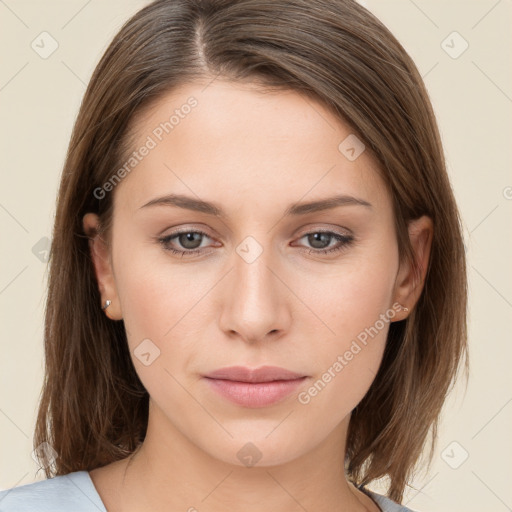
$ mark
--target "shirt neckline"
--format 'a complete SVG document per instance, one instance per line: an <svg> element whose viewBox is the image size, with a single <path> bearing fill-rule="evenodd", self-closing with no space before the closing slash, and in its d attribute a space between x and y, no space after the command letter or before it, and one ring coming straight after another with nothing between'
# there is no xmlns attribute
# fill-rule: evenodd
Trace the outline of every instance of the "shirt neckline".
<svg viewBox="0 0 512 512"><path fill-rule="evenodd" d="M103 509L101 512L107 512L106 507L90 475L89 471L84 470L76 472L73 476L73 474L67 475L70 477L80 476L81 473L85 478L86 484L90 489L96 499L99 503ZM368 496L375 504L378 508L380 512L383 512L383 510L380 503L376 500L376 496L374 492L368 489L363 486L358 486L357 488Z"/></svg>
<svg viewBox="0 0 512 512"><path fill-rule="evenodd" d="M96 507L100 506L99 510L102 512L108 512L104 503L96 488L92 479L88 471L83 470L81 471L74 472L67 475L84 495L88 497L92 501ZM76 485L77 484L77 480L82 482L82 488L84 484L88 489L89 493L85 493L81 487Z"/></svg>

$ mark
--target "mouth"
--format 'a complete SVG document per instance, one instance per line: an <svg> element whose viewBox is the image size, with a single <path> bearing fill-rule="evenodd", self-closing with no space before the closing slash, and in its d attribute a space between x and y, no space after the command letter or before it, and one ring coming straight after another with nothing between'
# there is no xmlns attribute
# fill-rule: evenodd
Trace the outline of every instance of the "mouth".
<svg viewBox="0 0 512 512"><path fill-rule="evenodd" d="M241 366L232 366L218 369L209 373L205 377L209 378L251 383L259 383L277 381L285 381L294 380L304 377L306 375L283 368L275 366L263 366L259 368L253 369Z"/></svg>
<svg viewBox="0 0 512 512"><path fill-rule="evenodd" d="M253 408L266 407L282 401L301 386L308 376L282 368L267 366L256 369L238 366L220 369L203 376L209 387L224 398L240 406Z"/></svg>

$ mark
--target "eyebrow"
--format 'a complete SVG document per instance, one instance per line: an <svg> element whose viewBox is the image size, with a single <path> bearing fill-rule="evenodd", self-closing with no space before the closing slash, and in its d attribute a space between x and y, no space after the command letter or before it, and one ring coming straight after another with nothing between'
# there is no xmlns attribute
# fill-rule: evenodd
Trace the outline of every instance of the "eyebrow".
<svg viewBox="0 0 512 512"><path fill-rule="evenodd" d="M172 206L195 211L223 218L227 217L220 206L212 202L205 201L185 195L177 194L171 194L153 199L140 207L140 209L152 206ZM301 203L294 203L286 209L284 216L297 216L326 210L341 206L352 205L364 206L372 210L372 205L368 202L362 199L347 195L337 195L323 199Z"/></svg>

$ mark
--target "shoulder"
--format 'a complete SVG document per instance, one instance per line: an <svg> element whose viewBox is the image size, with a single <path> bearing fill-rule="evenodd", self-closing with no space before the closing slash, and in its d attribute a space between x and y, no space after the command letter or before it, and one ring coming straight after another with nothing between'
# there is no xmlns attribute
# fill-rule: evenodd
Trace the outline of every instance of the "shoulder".
<svg viewBox="0 0 512 512"><path fill-rule="evenodd" d="M11 488L0 492L0 512L66 512L70 511L77 512L107 512L89 476L87 471L78 471L44 480Z"/></svg>
<svg viewBox="0 0 512 512"><path fill-rule="evenodd" d="M358 487L361 491L365 493L373 499L377 504L381 508L382 512L416 512L411 509L404 506L393 501L389 498L363 487Z"/></svg>

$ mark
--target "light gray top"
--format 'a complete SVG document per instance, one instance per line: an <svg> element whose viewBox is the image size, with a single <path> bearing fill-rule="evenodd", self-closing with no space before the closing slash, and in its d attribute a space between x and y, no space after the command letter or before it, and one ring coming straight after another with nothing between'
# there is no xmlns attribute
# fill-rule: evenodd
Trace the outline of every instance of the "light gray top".
<svg viewBox="0 0 512 512"><path fill-rule="evenodd" d="M68 474L0 491L0 512L107 512L105 507L87 471L77 471ZM386 497L364 488L360 487L360 490L372 498L383 512L415 512L410 509L398 504Z"/></svg>

